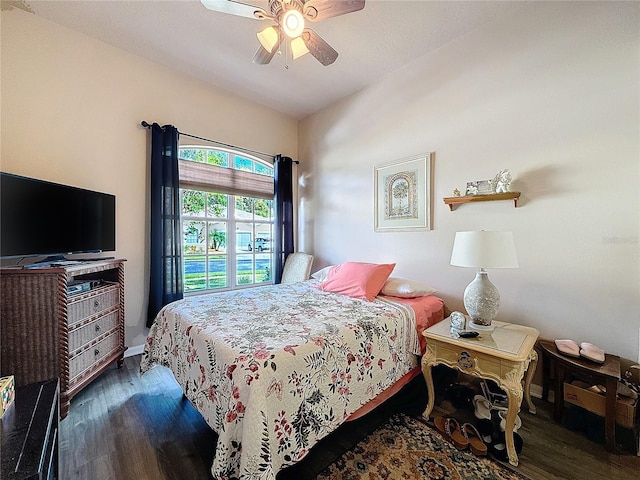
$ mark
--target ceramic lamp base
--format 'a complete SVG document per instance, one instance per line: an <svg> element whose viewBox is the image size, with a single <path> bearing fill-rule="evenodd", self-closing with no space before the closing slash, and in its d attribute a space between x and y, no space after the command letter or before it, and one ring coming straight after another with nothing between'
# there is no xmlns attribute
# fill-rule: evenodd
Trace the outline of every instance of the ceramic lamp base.
<svg viewBox="0 0 640 480"><path fill-rule="evenodd" d="M500 297L497 288L490 282L486 270L478 271L474 280L466 287L463 299L465 307L472 320L471 323L480 326L490 326L492 321L496 317L500 304Z"/></svg>

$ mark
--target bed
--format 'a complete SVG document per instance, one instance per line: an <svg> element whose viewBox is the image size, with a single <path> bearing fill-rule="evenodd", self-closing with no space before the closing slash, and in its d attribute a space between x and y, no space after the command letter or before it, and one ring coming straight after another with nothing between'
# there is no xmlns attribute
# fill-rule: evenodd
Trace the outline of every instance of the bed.
<svg viewBox="0 0 640 480"><path fill-rule="evenodd" d="M421 331L444 317L444 301L433 295L410 299L381 296L369 301L322 290L314 279L303 282L267 286L244 290L192 296L168 305L161 310L150 330L141 361L141 373L157 365L169 367L188 398L218 436L212 470L214 479L273 479L280 470L301 460L312 446L347 420L361 415L420 373Z"/></svg>

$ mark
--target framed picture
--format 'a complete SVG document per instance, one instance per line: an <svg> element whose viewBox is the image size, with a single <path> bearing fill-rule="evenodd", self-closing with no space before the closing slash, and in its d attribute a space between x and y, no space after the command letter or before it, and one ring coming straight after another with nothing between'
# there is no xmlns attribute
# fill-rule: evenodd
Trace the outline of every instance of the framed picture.
<svg viewBox="0 0 640 480"><path fill-rule="evenodd" d="M484 180L480 181L467 182L467 186L466 190L465 195L479 195L495 193L491 180Z"/></svg>
<svg viewBox="0 0 640 480"><path fill-rule="evenodd" d="M375 223L374 228L376 232L419 230L431 230L432 190L432 152L374 167L375 212Z"/></svg>

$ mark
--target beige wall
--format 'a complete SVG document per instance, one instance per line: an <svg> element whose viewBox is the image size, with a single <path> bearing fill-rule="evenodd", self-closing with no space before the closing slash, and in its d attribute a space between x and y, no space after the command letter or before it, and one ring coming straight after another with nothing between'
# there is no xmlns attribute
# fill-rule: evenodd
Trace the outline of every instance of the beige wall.
<svg viewBox="0 0 640 480"><path fill-rule="evenodd" d="M397 263L395 274L425 281L437 288L451 309L462 309L463 288L475 277L472 270L448 265L455 231L466 230L513 230L520 263L518 270L492 270L488 274L503 296L499 318L537 327L544 337L589 341L630 359L638 359L640 324L640 158L639 129L640 3L535 2L505 21L489 26L426 56L376 84L300 122L300 145L302 249L315 252L316 267L348 260ZM435 152L433 231L424 232L374 233L373 166L425 152ZM487 179L505 167L514 175L513 189L523 191L518 209L510 202L494 202L460 206L452 212L441 200L457 187L463 191L467 181Z"/></svg>
<svg viewBox="0 0 640 480"><path fill-rule="evenodd" d="M19 10L1 12L1 170L9 172L111 193L117 196L117 256L126 258L126 342L130 347L144 344L148 281L147 177L148 169L147 131L138 125L142 121L174 124L180 131L260 151L278 153L295 157L297 153L297 122L271 110L229 95L162 66L151 63Z"/></svg>

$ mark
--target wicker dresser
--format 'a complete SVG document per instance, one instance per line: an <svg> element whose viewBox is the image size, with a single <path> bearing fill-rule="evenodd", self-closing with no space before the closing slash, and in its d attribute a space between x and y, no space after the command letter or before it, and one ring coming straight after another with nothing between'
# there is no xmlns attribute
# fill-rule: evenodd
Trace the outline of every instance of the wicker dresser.
<svg viewBox="0 0 640 480"><path fill-rule="evenodd" d="M63 419L68 413L71 398L80 391L114 362L118 361L118 367L122 366L125 351L124 334L124 259L86 262L67 266L23 269L7 268L0 271L0 297L1 338L0 375L15 375L16 387L57 377L60 379L60 415Z"/></svg>

